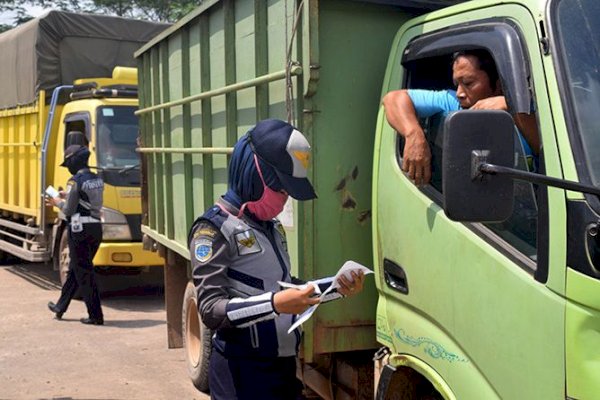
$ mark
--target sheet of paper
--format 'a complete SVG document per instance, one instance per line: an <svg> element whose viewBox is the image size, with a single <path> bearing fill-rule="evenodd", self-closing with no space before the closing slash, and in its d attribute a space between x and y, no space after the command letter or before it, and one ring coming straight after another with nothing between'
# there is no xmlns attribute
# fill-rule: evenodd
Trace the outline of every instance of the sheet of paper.
<svg viewBox="0 0 600 400"><path fill-rule="evenodd" d="M315 292L318 293L321 300L329 293L340 286L338 282L339 276L344 275L348 280L353 281L351 273L353 271L357 273L362 270L364 275L373 273L373 271L366 267L354 261L349 260L343 264L334 277L328 277L319 279L315 281L308 282L302 285L297 285L284 282L278 282L282 287L289 288L303 289L307 287L307 285L312 284L315 286ZM318 303L310 307L301 314L299 315L296 321L288 330L288 334L290 333L311 317L318 307L320 303ZM323 292L321 293L317 283L332 281L331 285Z"/></svg>
<svg viewBox="0 0 600 400"><path fill-rule="evenodd" d="M55 198L59 196L59 192L51 185L50 185L46 188L45 193L50 197Z"/></svg>
<svg viewBox="0 0 600 400"><path fill-rule="evenodd" d="M360 271L362 271L364 275L372 274L374 272L366 267L352 260L347 260L338 271L335 276L332 285L325 291L328 292L341 286L338 283L340 276L344 275L349 281L353 280L351 273L353 271L357 273Z"/></svg>

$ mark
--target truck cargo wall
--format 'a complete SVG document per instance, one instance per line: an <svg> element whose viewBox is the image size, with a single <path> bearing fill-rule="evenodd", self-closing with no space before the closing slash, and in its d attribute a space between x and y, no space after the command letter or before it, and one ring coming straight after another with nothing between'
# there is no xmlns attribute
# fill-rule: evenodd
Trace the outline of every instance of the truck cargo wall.
<svg viewBox="0 0 600 400"><path fill-rule="evenodd" d="M41 167L40 163L43 133L48 115L46 107L42 102L37 102L31 105L5 110L0 110L0 172L0 211L5 218L23 220L33 217L34 224L39 224L41 200ZM51 174L53 170L54 160L52 152L50 152L47 173ZM51 138L50 148L54 147L54 138ZM47 213L49 218L54 216L54 213ZM56 111L60 113L61 107ZM52 131L56 132L56 126Z"/></svg>

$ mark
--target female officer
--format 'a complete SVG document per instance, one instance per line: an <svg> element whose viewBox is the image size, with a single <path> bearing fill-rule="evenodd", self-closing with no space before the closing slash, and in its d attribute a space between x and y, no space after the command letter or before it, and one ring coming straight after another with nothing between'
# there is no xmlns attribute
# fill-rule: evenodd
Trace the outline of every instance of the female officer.
<svg viewBox="0 0 600 400"><path fill-rule="evenodd" d="M289 256L287 252L285 233L281 224L275 217L281 212L289 195L298 200L307 200L317 198L307 176L310 147L304 136L291 125L279 120L266 120L260 122L236 143L229 167L229 187L227 193L193 223L189 239L194 281L198 295L199 312L205 325L214 331L209 373L209 385L212 399L297 399L302 387L296 376L296 357L300 340L299 329L287 334L297 315L319 301L314 295L314 287L310 285L304 290L291 289L281 290L277 281L291 282ZM339 283L341 287L335 297L357 293L362 290L364 275L352 273L353 282L342 277Z"/></svg>
<svg viewBox="0 0 600 400"><path fill-rule="evenodd" d="M104 185L102 180L94 173L89 170L88 163L90 153L87 147L75 144L68 147L65 151L65 157L61 166L66 167L73 176L68 180L66 199L56 198L49 199L48 203L61 209L68 222L68 243L70 255L69 269L67 279L61 290L61 295L57 303L49 302L48 307L55 315L57 319L61 319L78 289L79 289L86 305L89 317L80 319L83 324L103 325L104 321L92 261L99 247L102 237L101 213Z"/></svg>

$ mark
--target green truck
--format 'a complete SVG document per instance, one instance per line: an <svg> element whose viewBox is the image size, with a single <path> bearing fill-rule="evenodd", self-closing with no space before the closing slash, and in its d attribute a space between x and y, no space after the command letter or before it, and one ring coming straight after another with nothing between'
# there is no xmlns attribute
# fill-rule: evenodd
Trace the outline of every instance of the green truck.
<svg viewBox="0 0 600 400"><path fill-rule="evenodd" d="M142 227L148 245L155 245L166 259L165 288L169 347L185 346L191 378L198 389L207 390L206 373L210 334L198 319L186 240L190 224L226 190L228 156L235 141L260 119L279 118L292 122L307 136L313 147L310 174L320 198L310 202L291 202L281 216L297 277L309 279L332 275L349 258L375 269L362 295L321 307L305 325L298 374L307 386L326 399L399 398L490 399L592 399L600 397L600 248L599 234L600 132L593 111L600 109L600 4L596 0L426 1L209 0L139 50L140 110L144 160L143 203L146 217ZM388 91L401 88L452 89L452 54L458 50L483 48L493 55L511 112L535 112L542 144L538 175L525 172L510 117L506 113L459 111L444 121L422 120L432 147L433 178L431 184L417 188L401 170L403 140L386 122L380 98Z"/></svg>

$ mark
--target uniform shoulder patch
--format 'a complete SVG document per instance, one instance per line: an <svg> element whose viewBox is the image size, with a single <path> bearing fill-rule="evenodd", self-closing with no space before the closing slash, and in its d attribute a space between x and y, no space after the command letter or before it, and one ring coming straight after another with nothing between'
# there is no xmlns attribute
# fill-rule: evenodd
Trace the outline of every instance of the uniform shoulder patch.
<svg viewBox="0 0 600 400"><path fill-rule="evenodd" d="M194 247L194 255L197 261L202 262L202 263L208 261L212 257L213 253L212 241L204 239L200 239L195 242Z"/></svg>
<svg viewBox="0 0 600 400"><path fill-rule="evenodd" d="M216 228L211 225L205 224L203 224L197 228L194 232L192 236L192 240L202 236L210 238L215 238L219 232Z"/></svg>
<svg viewBox="0 0 600 400"><path fill-rule="evenodd" d="M192 252L192 256L199 262L204 263L211 259L214 253L214 243L219 233L219 230L211 224L206 222L200 222L191 234Z"/></svg>

